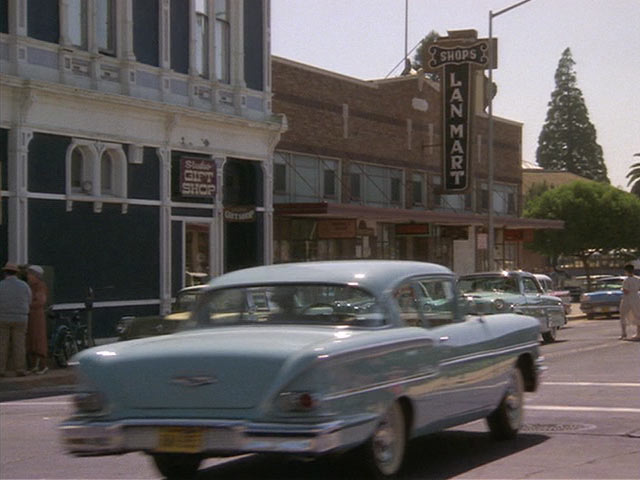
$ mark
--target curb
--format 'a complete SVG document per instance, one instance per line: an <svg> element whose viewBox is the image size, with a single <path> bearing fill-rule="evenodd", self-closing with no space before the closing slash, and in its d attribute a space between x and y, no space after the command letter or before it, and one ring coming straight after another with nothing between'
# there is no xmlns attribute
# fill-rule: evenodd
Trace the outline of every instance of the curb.
<svg viewBox="0 0 640 480"><path fill-rule="evenodd" d="M73 367L64 368L54 367L50 367L49 371L41 375L32 374L22 377L0 377L0 401L6 401L29 398L35 398L44 396L63 395L74 392L76 381L75 373ZM96 346L102 345L115 342L118 339L113 337L95 339ZM49 363L51 364L56 363L50 358Z"/></svg>
<svg viewBox="0 0 640 480"><path fill-rule="evenodd" d="M31 398L52 395L60 395L71 393L74 389L76 383L75 374L72 368L61 369L55 368L42 375L37 375L33 374L23 377L8 377L0 378L0 401L13 400L23 398Z"/></svg>

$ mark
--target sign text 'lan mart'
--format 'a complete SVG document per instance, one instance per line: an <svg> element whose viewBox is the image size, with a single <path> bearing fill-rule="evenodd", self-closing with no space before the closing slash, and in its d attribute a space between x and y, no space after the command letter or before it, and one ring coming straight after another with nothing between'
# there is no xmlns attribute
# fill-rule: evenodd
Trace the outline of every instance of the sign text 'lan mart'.
<svg viewBox="0 0 640 480"><path fill-rule="evenodd" d="M437 42L429 47L430 59L428 63L429 70L441 70L441 82L443 121L442 120L443 184L444 191L451 193L457 193L464 192L470 185L470 161L469 142L471 135L471 126L473 115L472 74L473 68L489 68L488 40L479 40L471 44L467 43L451 44L451 40L445 38L442 46Z"/></svg>

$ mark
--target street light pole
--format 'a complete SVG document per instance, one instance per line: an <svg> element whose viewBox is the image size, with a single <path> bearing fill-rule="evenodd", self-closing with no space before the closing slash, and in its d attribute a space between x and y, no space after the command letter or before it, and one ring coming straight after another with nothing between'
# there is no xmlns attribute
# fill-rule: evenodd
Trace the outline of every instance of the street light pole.
<svg viewBox="0 0 640 480"><path fill-rule="evenodd" d="M517 3L496 12L490 11L489 16L489 89L488 93L489 97L488 110L488 180L487 184L488 194L488 234L487 238L488 260L488 270L495 270L495 241L493 201L494 173L493 142L493 71L494 59L493 36L493 19L530 1L531 0L523 0Z"/></svg>

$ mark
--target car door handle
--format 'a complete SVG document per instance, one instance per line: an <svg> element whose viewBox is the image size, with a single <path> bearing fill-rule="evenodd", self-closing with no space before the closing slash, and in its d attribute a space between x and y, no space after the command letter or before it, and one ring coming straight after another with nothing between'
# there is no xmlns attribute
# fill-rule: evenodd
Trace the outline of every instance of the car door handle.
<svg viewBox="0 0 640 480"><path fill-rule="evenodd" d="M440 343L448 342L450 338L449 336L441 336L439 339Z"/></svg>

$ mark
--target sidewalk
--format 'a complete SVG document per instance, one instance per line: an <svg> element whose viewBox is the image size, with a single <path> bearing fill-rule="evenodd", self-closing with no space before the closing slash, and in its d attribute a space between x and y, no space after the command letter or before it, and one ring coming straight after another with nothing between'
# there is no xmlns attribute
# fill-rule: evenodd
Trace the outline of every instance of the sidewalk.
<svg viewBox="0 0 640 480"><path fill-rule="evenodd" d="M6 401L44 396L61 395L72 393L74 388L75 380L75 376L73 368L61 368L56 365L54 359L49 359L49 369L47 373L40 375L32 374L22 377L0 377L0 401ZM103 338L95 340L97 346L114 342L118 338Z"/></svg>
<svg viewBox="0 0 640 480"><path fill-rule="evenodd" d="M75 378L72 368L60 368L55 365L54 361L50 359L50 369L46 374L40 375L31 374L25 377L10 377L0 378L0 401L4 401L52 395L60 395L72 393L74 388ZM567 316L568 321L583 319L586 316L579 310L579 304L573 303L571 314ZM97 345L102 345L114 342L118 338L103 338L95 340Z"/></svg>

